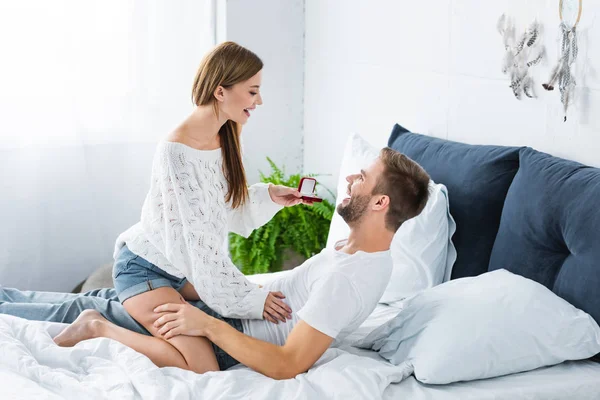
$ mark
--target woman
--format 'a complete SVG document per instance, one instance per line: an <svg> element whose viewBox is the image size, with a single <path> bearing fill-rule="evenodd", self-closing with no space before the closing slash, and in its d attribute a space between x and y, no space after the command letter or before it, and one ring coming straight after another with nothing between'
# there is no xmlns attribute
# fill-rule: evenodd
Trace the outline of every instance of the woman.
<svg viewBox="0 0 600 400"><path fill-rule="evenodd" d="M223 246L229 230L245 235L268 221L283 206L292 206L304 202L296 189L273 185L257 184L248 189L240 149L240 126L246 123L255 107L262 104L260 91L262 62L254 53L232 42L227 42L218 46L204 58L193 81L192 98L196 107L190 116L158 146L153 163L151 185L142 209L141 221L119 236L116 243L113 279L120 300L129 314L155 337L161 337L153 323L156 319L155 307L167 303L201 300L223 317L267 319L274 323L291 318L291 310L281 299L285 298L281 292L270 293L248 281L232 263ZM147 338L155 341L156 356L151 358L160 366L176 366L201 373L220 369L211 344L206 338L179 336L166 341ZM67 331L55 339L58 344L69 345L68 338L72 333ZM130 343L126 331L121 341L135 349L139 343L133 337Z"/></svg>

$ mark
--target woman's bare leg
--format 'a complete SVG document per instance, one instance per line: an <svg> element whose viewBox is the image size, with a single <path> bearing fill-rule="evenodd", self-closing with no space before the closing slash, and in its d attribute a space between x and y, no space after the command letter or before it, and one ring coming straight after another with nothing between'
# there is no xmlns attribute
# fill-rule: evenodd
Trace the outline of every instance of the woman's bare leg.
<svg viewBox="0 0 600 400"><path fill-rule="evenodd" d="M94 310L85 310L80 315L72 324L55 337L55 341L59 346L66 347L71 347L84 340L102 337L110 338L119 342L147 356L153 363L159 367L175 366L181 368L188 369L186 362L182 355L170 344L166 341L158 338L137 333L118 326L108 321L98 312Z"/></svg>
<svg viewBox="0 0 600 400"><path fill-rule="evenodd" d="M57 344L65 346L72 346L80 341L96 337L107 337L118 341L147 356L159 367L174 366L200 373L220 370L211 343L205 338L180 335L167 340L162 338L153 324L164 313L154 313L154 308L164 303L179 303L183 301L180 295L175 289L168 287L163 287L149 291L126 300L123 304L131 316L148 330L154 337L138 334L110 323L92 311L83 313L72 325L55 338Z"/></svg>

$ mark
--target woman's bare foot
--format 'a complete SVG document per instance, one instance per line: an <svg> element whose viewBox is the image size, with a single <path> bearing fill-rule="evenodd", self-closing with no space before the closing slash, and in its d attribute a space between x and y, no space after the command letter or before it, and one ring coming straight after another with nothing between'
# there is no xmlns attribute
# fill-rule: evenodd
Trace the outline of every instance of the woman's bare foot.
<svg viewBox="0 0 600 400"><path fill-rule="evenodd" d="M102 325L108 322L100 313L94 310L84 310L72 324L68 326L58 335L53 339L58 346L65 347L72 347L81 341L99 337Z"/></svg>

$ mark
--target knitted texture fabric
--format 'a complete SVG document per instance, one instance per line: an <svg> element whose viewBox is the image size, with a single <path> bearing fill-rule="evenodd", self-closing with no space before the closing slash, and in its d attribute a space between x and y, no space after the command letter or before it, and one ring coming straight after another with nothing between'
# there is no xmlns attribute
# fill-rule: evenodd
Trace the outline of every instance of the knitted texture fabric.
<svg viewBox="0 0 600 400"><path fill-rule="evenodd" d="M231 261L225 246L228 230L247 236L256 228L267 222L282 208L270 199L267 184L257 184L249 187L249 198L244 205L234 209L224 200L229 186L223 171L221 150L197 150L183 144L163 141L158 145L152 167L151 187L144 201L140 221L117 238L114 257L125 243L131 251L172 275L181 278L186 277L196 290L202 300L211 308L223 316L234 318L262 319L264 305L268 292L249 282Z"/></svg>

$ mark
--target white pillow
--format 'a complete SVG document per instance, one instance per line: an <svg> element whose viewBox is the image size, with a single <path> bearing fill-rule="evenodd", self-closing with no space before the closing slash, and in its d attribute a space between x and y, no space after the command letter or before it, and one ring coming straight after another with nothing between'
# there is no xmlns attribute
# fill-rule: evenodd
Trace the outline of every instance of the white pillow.
<svg viewBox="0 0 600 400"><path fill-rule="evenodd" d="M391 252L394 264L391 279L380 301L382 303L391 304L450 279L452 267L456 259L456 251L451 241L451 237L455 230L455 224L449 212L447 189L444 185L429 181L430 199L420 215L405 222L396 233L391 244ZM379 156L380 150L371 145L358 134L351 134L347 142L340 171L337 189L338 204L346 195L347 185L346 176L356 173L370 164ZM337 241L347 238L350 228L338 214L334 213L329 232L327 247L333 247Z"/></svg>
<svg viewBox="0 0 600 400"><path fill-rule="evenodd" d="M498 270L473 277L453 280L423 292L405 301L404 307L397 316L375 330L356 346L377 349L380 355L396 365L410 363L416 378L424 384L441 384L487 378L526 371L567 361L588 358L600 352L600 328L591 316L573 306L539 283L504 270Z"/></svg>

